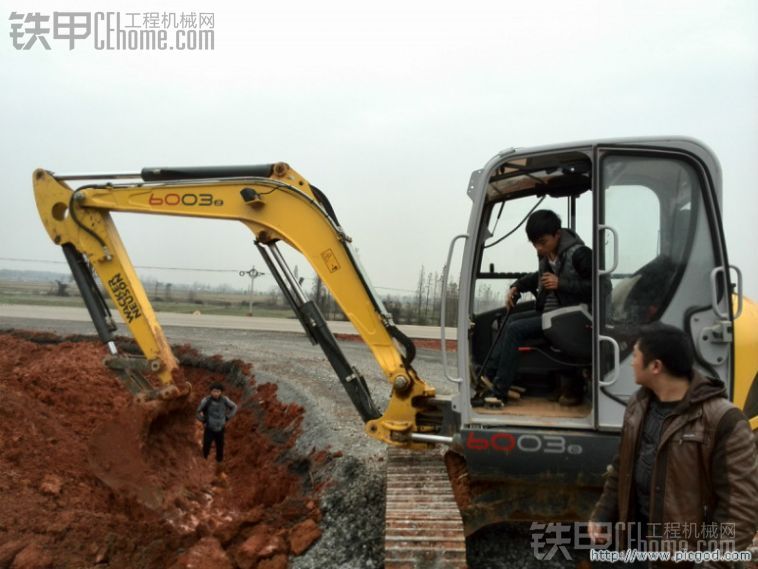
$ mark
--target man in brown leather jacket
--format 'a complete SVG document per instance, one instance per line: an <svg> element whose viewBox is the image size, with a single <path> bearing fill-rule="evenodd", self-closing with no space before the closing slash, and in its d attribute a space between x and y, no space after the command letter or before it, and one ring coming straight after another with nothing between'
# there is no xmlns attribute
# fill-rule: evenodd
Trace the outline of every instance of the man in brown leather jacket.
<svg viewBox="0 0 758 569"><path fill-rule="evenodd" d="M633 538L636 534L648 539L647 550L654 550L653 540L660 551L701 551L732 548L742 552L750 546L758 525L758 460L754 436L743 413L727 400L723 382L702 376L692 369L693 351L689 337L677 328L658 324L643 329L634 349L633 366L636 381L641 387L627 405L618 453L609 469L603 493L590 517L589 534L595 544L606 544L608 537L601 523L623 522L617 526L612 546L622 550L641 545ZM703 567L720 566L708 561ZM739 563L726 563L730 567L740 567Z"/></svg>

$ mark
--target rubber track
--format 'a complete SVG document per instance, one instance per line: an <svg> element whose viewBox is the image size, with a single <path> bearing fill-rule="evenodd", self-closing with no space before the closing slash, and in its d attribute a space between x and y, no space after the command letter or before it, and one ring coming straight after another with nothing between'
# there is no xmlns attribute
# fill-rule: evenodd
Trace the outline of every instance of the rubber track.
<svg viewBox="0 0 758 569"><path fill-rule="evenodd" d="M466 569L466 545L462 520L452 492L446 468L441 455L438 451L411 451L390 447L387 452L385 535L385 569Z"/></svg>

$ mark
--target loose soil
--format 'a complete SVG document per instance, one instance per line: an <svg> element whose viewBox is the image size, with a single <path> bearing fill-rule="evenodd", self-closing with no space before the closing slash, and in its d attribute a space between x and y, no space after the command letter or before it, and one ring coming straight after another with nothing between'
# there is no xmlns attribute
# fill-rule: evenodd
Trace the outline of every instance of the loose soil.
<svg viewBox="0 0 758 569"><path fill-rule="evenodd" d="M249 364L202 357L187 346L175 348L184 378L193 388L186 401L170 412L135 403L115 375L101 363L106 352L101 343L71 336L64 341L52 334L4 333L0 335L0 494L0 568L87 567L135 568L286 568L292 556L303 554L321 536L319 497L326 483L321 473L334 456L327 450L296 450L305 410L298 405L279 402L276 385L255 383ZM240 404L240 411L227 427L224 474L217 474L212 456L206 462L199 451L203 427L194 419L195 409L213 381L225 382L225 394ZM139 428L143 415L150 419L146 428Z"/></svg>
<svg viewBox="0 0 758 569"><path fill-rule="evenodd" d="M261 331L176 327L163 328L173 345L187 343L208 354L220 353L228 360L253 358L257 382L278 384L277 399L302 405L306 408L295 445L283 455L283 461L292 456L309 462L307 481L311 488L329 483L319 495L322 535L303 555L289 557L289 569L379 569L383 568L384 490L386 477L385 446L365 435L362 424L321 351L302 334ZM102 541L103 532L87 529L99 519L107 520L116 536L130 536L118 542L134 548L131 552L119 551L117 559L112 548L81 555L82 563L54 566L88 569L107 567L139 567L137 547L142 549L144 558L158 560L153 566L162 567L157 553L181 541L171 536L173 531L150 518L142 528L130 519L129 509L113 511L104 507L88 511L83 507L73 517L82 518L84 546L69 537L68 546L95 550ZM558 554L550 561L536 559L532 549L533 539L529 523L493 525L467 538L468 564L470 569L509 569L514 567L551 569L575 565ZM169 559L171 564L182 555L182 567L233 567L236 562L213 535L199 539L199 535L178 546L185 550ZM52 341L58 343L62 334L70 341L85 339L96 342L90 322L9 318L0 319L0 332L32 328L54 334ZM48 535L44 524L39 533L27 532L25 541L15 541L9 530L7 510L0 512L0 569L4 569L23 546L29 546L15 569L44 555L46 544L38 549L29 545L34 536L63 541L67 538ZM383 408L387 402L386 378L369 351L361 342L343 342L341 346L348 358L366 376L378 405ZM445 378L436 341L433 350L420 347L414 364L420 375L445 395L456 391ZM12 512L16 505L10 498L20 481L5 476L9 469L4 446L0 451L0 494ZM2 409L3 423L12 415L20 421L11 431L28 433L31 411L14 414ZM328 446L345 453L341 458L334 452L326 452L324 467L314 464L312 449ZM61 460L59 451L47 449L52 459L38 462L38 469L55 470L49 465ZM0 364L0 398L5 401L7 368ZM44 470L24 471L28 480L41 484ZM104 550L109 554L110 564L93 564ZM105 399L118 394L129 400L120 384ZM0 425L0 447L7 438L8 431ZM102 404L84 395L87 408ZM76 367L81 377L86 377L82 361ZM465 483L462 471L452 479ZM128 334L128 329L121 324L119 333ZM268 565L282 561L271 556ZM93 365L99 368L100 350ZM61 493L72 490L63 483ZM228 426L231 432L240 416ZM480 493L478 486L465 489ZM229 434L227 444L238 436ZM149 561L144 561L141 567L150 567ZM243 530L253 533L250 525Z"/></svg>

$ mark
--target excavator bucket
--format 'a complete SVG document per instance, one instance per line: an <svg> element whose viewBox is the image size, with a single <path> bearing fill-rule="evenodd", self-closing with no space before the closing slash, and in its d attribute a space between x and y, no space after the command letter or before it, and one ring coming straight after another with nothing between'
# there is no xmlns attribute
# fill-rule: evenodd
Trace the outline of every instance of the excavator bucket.
<svg viewBox="0 0 758 569"><path fill-rule="evenodd" d="M135 399L109 422L100 426L92 435L89 445L89 465L93 474L113 490L117 495L133 499L152 510L161 510L166 498L164 491L148 465L145 454L150 448L150 437L155 434L156 425L172 422L167 417L172 413L187 411L190 406L187 391L181 396L165 400L140 401Z"/></svg>
<svg viewBox="0 0 758 569"><path fill-rule="evenodd" d="M89 443L89 465L93 474L113 490L116 495L128 499L133 499L151 510L160 510L176 497L168 494L161 480L160 464L169 465L175 457L156 454L156 446L174 448L186 448L186 442L198 438L194 420L187 417L195 414L195 408L190 396L192 389L184 376L184 372L191 374L193 369L208 371L228 383L242 387L249 381L249 368L240 361L223 361L219 358L204 356L186 346L174 346L174 350L182 367L175 371L174 389L158 391L160 396L148 399L140 395L135 396L130 403L107 423L100 426L93 434ZM120 351L128 354L139 351L136 343L123 339L119 344ZM168 439L167 444L159 445L154 444L160 438Z"/></svg>

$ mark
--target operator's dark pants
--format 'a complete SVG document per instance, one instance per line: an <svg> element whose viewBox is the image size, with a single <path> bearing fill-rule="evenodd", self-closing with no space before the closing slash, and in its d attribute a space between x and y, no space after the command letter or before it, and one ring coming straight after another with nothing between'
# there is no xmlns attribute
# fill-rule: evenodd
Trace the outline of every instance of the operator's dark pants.
<svg viewBox="0 0 758 569"><path fill-rule="evenodd" d="M495 389L495 396L506 402L508 390L515 379L516 375L519 354L518 347L528 340L542 338L542 315L533 311L513 314L508 320L498 343L495 347L485 370L486 375L491 378Z"/></svg>
<svg viewBox="0 0 758 569"><path fill-rule="evenodd" d="M224 440L224 428L220 431L213 431L206 425L204 430L203 441L203 456L206 460L209 455L212 444L215 442L216 460L219 464L223 460Z"/></svg>

